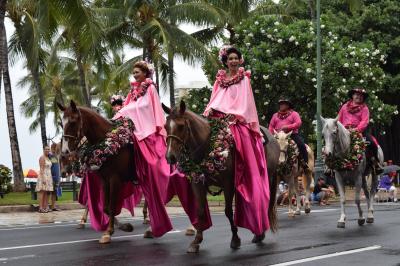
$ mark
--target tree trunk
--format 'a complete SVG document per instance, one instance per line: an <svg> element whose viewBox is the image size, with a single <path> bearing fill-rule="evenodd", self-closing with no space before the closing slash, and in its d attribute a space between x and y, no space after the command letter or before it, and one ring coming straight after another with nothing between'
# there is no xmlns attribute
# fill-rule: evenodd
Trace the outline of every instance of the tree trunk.
<svg viewBox="0 0 400 266"><path fill-rule="evenodd" d="M12 92L8 66L8 52L6 32L4 22L6 7L7 0L0 0L0 89L1 87L1 81L3 76L5 96L7 117L11 150L13 168L14 190L21 192L25 190L24 178L22 168L21 160L16 127L15 120L13 102Z"/></svg>
<svg viewBox="0 0 400 266"><path fill-rule="evenodd" d="M31 71L33 77L34 85L37 90L39 99L39 118L41 133L42 144L43 148L48 145L47 141L46 126L45 122L46 118L45 108L44 97L44 93L43 88L41 84L39 75L39 71L36 67L36 69L32 70Z"/></svg>
<svg viewBox="0 0 400 266"><path fill-rule="evenodd" d="M310 17L312 21L315 21L316 17L315 12L314 0L308 0L308 6L310 14Z"/></svg>
<svg viewBox="0 0 400 266"><path fill-rule="evenodd" d="M79 49L79 39L78 41L76 37L73 42L74 46L74 50L77 63L78 70L79 76L79 82L84 100L84 104L88 107L90 108L91 104L89 95L89 91L87 90L85 74L82 55Z"/></svg>
<svg viewBox="0 0 400 266"><path fill-rule="evenodd" d="M170 96L170 106L171 108L175 107L175 95L174 76L174 55L171 51L169 54L168 52L168 84Z"/></svg>

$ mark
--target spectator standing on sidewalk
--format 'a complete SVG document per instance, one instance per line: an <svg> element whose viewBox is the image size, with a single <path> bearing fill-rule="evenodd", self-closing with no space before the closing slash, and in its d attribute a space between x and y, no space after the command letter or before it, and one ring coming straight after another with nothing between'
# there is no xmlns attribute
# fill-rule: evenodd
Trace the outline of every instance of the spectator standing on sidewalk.
<svg viewBox="0 0 400 266"><path fill-rule="evenodd" d="M42 213L46 213L49 211L48 206L48 192L54 191L53 190L53 183L52 179L51 170L52 163L49 157L50 149L47 145L44 149L43 154L39 159L40 171L37 179L36 190L39 196L39 212Z"/></svg>
<svg viewBox="0 0 400 266"><path fill-rule="evenodd" d="M60 173L60 166L59 159L57 151L57 144L53 143L51 146L51 152L49 155L50 160L52 163L51 168L51 172L53 184L53 190L51 193L51 210L53 211L57 211L59 210L56 206L57 193L59 190L61 174Z"/></svg>

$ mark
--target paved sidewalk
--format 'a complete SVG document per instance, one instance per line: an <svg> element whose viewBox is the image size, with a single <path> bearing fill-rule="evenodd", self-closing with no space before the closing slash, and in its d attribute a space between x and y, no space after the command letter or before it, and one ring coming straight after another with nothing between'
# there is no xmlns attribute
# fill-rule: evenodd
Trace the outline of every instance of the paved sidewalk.
<svg viewBox="0 0 400 266"><path fill-rule="evenodd" d="M76 209L74 210L64 210L46 213L30 212L22 212L4 213L0 213L0 229L5 227L14 226L45 224L53 224L65 222L69 222L78 223L83 215L83 209ZM182 207L167 207L167 211L170 216L181 215L186 215ZM142 208L135 208L135 215L134 220L142 220L143 218ZM123 218L132 218L131 213L123 208L121 214L116 217ZM210 211L215 212L220 212L224 210L224 206L213 206L215 207L210 207Z"/></svg>

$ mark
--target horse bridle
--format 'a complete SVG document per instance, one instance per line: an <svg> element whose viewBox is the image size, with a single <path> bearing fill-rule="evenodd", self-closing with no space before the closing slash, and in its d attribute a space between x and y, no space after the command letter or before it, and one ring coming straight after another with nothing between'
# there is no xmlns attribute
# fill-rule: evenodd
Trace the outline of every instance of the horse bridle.
<svg viewBox="0 0 400 266"><path fill-rule="evenodd" d="M173 134L168 134L166 139L167 143L169 139L173 139L177 140L180 144L181 145L181 149L186 150L187 148L186 141L183 139ZM184 119L185 123L185 138L186 136L186 131L191 131L189 126L188 123L187 119ZM189 156L193 155L194 154L200 149L202 148L202 145L199 145L197 148L190 152L189 151Z"/></svg>
<svg viewBox="0 0 400 266"><path fill-rule="evenodd" d="M79 110L78 109L79 119L79 124L77 134L76 136L71 135L67 134L63 134L62 137L62 139L67 138L69 138L75 141L77 144L74 152L78 151L87 141L86 139L82 144L82 140L84 136L82 132L83 126L83 124L81 114ZM63 130L64 132L64 129Z"/></svg>

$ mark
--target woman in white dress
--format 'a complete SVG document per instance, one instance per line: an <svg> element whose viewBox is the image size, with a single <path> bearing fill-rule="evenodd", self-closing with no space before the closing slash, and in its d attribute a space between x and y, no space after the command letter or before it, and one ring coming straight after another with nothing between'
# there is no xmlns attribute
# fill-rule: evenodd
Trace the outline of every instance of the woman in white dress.
<svg viewBox="0 0 400 266"><path fill-rule="evenodd" d="M40 170L39 175L37 179L36 190L39 196L39 212L42 213L46 213L49 211L48 206L48 192L53 191L53 182L51 172L52 161L49 158L50 149L47 145L44 149L44 153L43 154L39 159Z"/></svg>

